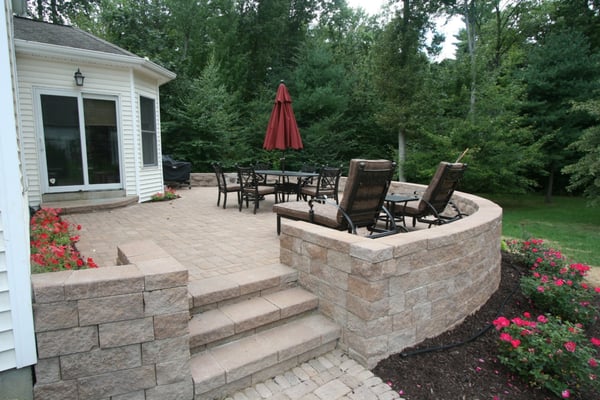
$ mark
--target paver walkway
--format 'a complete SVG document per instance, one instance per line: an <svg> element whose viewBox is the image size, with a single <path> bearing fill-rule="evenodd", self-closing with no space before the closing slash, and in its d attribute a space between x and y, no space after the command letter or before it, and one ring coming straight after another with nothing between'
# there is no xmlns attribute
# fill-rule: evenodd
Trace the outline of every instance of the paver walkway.
<svg viewBox="0 0 600 400"><path fill-rule="evenodd" d="M195 187L190 190L182 189L177 192L182 196L175 201L137 204L123 208L66 216L68 221L82 226L78 250L86 257L91 257L102 267L116 264L117 245L140 239L151 239L181 263L188 268L190 281L228 274L279 262L279 240L276 234L276 216L272 212L272 195L262 201L256 214L251 213L253 208L238 210L235 196L230 196L227 210L216 206L217 191L215 187ZM388 400L401 398L390 387L340 350L335 350L269 380L235 393L228 400L249 400L260 399L283 400Z"/></svg>
<svg viewBox="0 0 600 400"><path fill-rule="evenodd" d="M291 400L295 399L306 400L385 400L400 399L400 396L378 377L339 350L335 350L320 357L311 360L293 369L266 381L233 394L224 400L257 400L261 399L282 400Z"/></svg>

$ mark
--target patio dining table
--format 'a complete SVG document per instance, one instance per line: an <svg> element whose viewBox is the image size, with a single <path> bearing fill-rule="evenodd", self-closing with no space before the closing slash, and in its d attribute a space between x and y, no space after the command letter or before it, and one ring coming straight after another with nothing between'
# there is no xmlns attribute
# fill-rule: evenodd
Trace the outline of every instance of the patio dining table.
<svg viewBox="0 0 600 400"><path fill-rule="evenodd" d="M319 173L314 172L302 171L280 170L260 170L256 169L255 173L266 177L269 176L274 176L278 177L278 182L276 186L276 190L281 196L281 200L283 201L285 195L294 194L298 195L301 187L302 178L314 178L319 176ZM297 178L297 182L291 182L289 178Z"/></svg>

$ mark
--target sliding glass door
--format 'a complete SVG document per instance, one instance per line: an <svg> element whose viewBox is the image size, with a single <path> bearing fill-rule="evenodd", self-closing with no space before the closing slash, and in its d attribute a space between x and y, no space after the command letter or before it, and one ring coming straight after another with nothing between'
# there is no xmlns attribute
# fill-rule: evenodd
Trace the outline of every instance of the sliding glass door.
<svg viewBox="0 0 600 400"><path fill-rule="evenodd" d="M117 102L115 98L74 95L40 94L39 98L40 102L43 149L45 188L47 192L112 189L121 188L121 179L119 135L117 120Z"/></svg>

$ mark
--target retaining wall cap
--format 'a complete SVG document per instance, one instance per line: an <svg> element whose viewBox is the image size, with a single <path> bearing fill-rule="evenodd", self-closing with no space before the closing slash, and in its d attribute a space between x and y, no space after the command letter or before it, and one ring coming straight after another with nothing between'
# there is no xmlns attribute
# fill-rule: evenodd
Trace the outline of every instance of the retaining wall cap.
<svg viewBox="0 0 600 400"><path fill-rule="evenodd" d="M372 251L376 248L382 251L385 246L398 247L404 247L415 244L419 248L429 247L429 243L432 243L448 235L477 229L485 226L496 220L501 222L502 214L502 208L490 200L460 191L454 191L455 201L463 201L468 203L476 209L475 213L452 223L407 233L400 233L375 239L349 234L345 231L340 231L302 221L295 221L282 218L282 233L313 243L336 249L349 251L353 248L357 249L355 254L361 254L360 258L365 257L365 250ZM427 188L427 186L400 182L393 182L389 192L397 191L405 193Z"/></svg>

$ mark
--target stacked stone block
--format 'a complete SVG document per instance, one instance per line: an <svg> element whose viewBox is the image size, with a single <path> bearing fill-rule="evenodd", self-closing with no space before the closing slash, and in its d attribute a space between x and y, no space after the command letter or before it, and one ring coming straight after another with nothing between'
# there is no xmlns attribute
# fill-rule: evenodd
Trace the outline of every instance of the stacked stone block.
<svg viewBox="0 0 600 400"><path fill-rule="evenodd" d="M299 283L320 297L320 311L343 327L341 347L348 351L350 356L369 368L373 368L380 360L431 337L437 336L458 324L482 306L497 289L500 279L501 208L487 200L462 193L455 193L454 199L471 215L451 224L379 238L374 240L298 221L283 221L281 240L281 262L299 270ZM392 189L399 193L410 193L422 187L395 182Z"/></svg>
<svg viewBox="0 0 600 400"><path fill-rule="evenodd" d="M189 315L187 292L187 270L171 257L151 242L136 242L119 249L120 260L128 264L95 269L46 273L32 276L35 326L39 361L35 368L34 399L39 400L193 400L193 388L189 363L190 358L188 325Z"/></svg>

